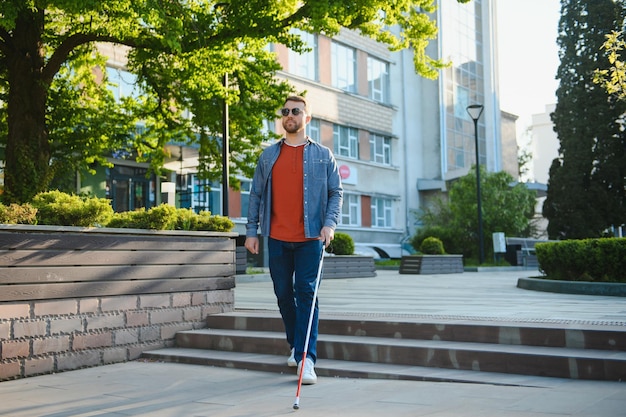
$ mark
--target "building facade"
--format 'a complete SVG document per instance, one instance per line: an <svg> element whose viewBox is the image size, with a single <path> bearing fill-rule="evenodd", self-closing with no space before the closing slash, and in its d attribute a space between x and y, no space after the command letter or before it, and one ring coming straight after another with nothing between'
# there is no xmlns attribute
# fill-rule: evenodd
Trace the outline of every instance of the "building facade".
<svg viewBox="0 0 626 417"><path fill-rule="evenodd" d="M311 52L298 54L281 45L271 45L283 69L277 76L288 80L299 91L305 91L312 110L312 119L307 132L310 137L333 150L339 166L345 193L339 230L353 236L358 252L396 258L407 253L408 241L420 225L420 214L431 198L446 192L448 183L468 173L475 163L475 136L477 132L480 160L491 171L514 169L510 161L511 141L506 142L506 158L503 151L502 127L515 120L513 115L502 120L498 99L497 55L495 49L495 7L492 0L475 0L467 4L460 4L455 0L439 0L436 18L440 34L428 47L429 56L451 62L450 66L440 72L438 79L429 80L415 74L412 50L390 52L386 47L353 31L343 30L332 39L322 35L301 33ZM148 207L165 202L222 215L223 190L220 184L211 184L211 191L206 191L197 177L197 149L179 144L171 144L172 159L165 165L171 172L170 177L146 179L143 166L114 158L115 168L103 171L81 187L91 191L104 187L116 210ZM236 230L244 235L250 179L242 178L241 192L228 191L228 214L236 225ZM120 95L133 93L126 84L133 78L124 72L119 50L111 50L110 77L117 77ZM466 109L469 104L481 104L484 108L476 129ZM278 120L268 121L268 127L281 134Z"/></svg>

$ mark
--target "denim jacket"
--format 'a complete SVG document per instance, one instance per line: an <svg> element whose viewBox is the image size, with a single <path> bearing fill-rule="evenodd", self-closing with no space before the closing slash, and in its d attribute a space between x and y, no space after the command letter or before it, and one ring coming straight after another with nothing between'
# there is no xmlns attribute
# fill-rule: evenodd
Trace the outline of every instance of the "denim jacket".
<svg viewBox="0 0 626 417"><path fill-rule="evenodd" d="M327 147L307 139L303 156L304 231L306 239L319 237L322 227L327 226L335 229L340 215L343 196L343 190L337 164L332 152ZM253 179L250 192L246 231L246 237L256 237L259 223L261 235L269 236L270 232L272 181L272 169L279 155L285 139L282 139L264 150L260 156Z"/></svg>

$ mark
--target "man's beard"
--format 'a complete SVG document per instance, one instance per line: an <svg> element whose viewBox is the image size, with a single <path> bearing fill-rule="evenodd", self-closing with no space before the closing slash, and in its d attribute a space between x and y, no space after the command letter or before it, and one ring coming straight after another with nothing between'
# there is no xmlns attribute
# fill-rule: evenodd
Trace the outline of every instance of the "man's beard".
<svg viewBox="0 0 626 417"><path fill-rule="evenodd" d="M301 124L295 120L291 119L293 120L289 120L283 121L283 127L287 133L292 133L290 134L296 133L301 130L302 126L302 124Z"/></svg>

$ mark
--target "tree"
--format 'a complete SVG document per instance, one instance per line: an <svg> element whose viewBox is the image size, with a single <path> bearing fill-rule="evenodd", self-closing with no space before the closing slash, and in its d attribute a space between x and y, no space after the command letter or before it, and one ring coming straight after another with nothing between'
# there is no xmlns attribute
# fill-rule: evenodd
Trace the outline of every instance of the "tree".
<svg viewBox="0 0 626 417"><path fill-rule="evenodd" d="M94 163L106 163L105 152L113 151L149 162L157 172L164 159L163 146L170 141L195 142L200 144L201 172L206 178L218 179L221 173L220 142L222 103L226 100L230 106L230 125L233 172L249 173L259 151L263 121L272 117L291 87L274 76L279 67L274 55L265 47L270 43L280 43L296 50L303 50L303 43L289 31L293 28L333 36L342 27L356 29L396 50L412 47L415 52L415 67L419 74L433 78L445 63L425 55L426 43L436 35L436 26L430 15L434 10L434 0L303 1L283 0L269 2L261 0L193 1L171 0L6 0L0 3L0 97L6 129L1 133L0 144L5 145L4 202L24 202L46 188L61 169L87 168ZM128 52L128 69L137 76L137 95L118 104L107 90L103 61L96 48L101 43L122 45ZM224 86L223 79L228 72L229 83Z"/></svg>
<svg viewBox="0 0 626 417"><path fill-rule="evenodd" d="M466 175L456 180L450 188L447 204L441 201L425 211L421 219L426 228L418 232L419 239L429 234L442 240L447 253L461 253L467 258L478 259L478 228L475 166ZM536 202L536 193L521 183L514 184L513 176L505 172L488 173L482 164L480 170L484 237L485 251L489 253L492 243L492 232L503 232L508 236L526 237L531 235L531 220L534 215L534 209Z"/></svg>
<svg viewBox="0 0 626 417"><path fill-rule="evenodd" d="M602 0L562 0L562 5L558 39L561 61L557 74L560 83L557 92L557 107L551 116L560 142L559 156L552 163L546 201L543 207L543 214L549 220L548 234L551 239L598 237L610 226L623 224L626 218L626 181L626 139L623 116L626 110L626 102L608 95L604 89L593 81L598 65L603 61L601 48L605 40L605 36L623 25L625 14L624 1ZM608 69L606 62L599 70Z"/></svg>
<svg viewBox="0 0 626 417"><path fill-rule="evenodd" d="M609 95L614 95L621 100L626 99L626 64L621 58L621 53L626 47L626 42L623 38L624 32L615 30L605 36L606 39L601 48L608 52L606 58L610 67L607 69L596 69L594 72L594 82L603 86Z"/></svg>

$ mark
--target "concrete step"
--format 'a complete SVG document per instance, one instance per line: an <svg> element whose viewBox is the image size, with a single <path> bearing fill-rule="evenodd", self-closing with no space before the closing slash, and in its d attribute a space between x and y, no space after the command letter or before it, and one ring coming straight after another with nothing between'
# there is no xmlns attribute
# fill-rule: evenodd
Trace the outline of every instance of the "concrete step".
<svg viewBox="0 0 626 417"><path fill-rule="evenodd" d="M626 344L623 339L624 332L610 326L588 326L519 324L430 322L425 323L409 318L392 319L388 317L360 318L341 316L322 316L320 320L320 332L317 344L319 376L336 376L428 380L432 378L449 381L469 380L479 382L499 380L502 385L523 377L541 376L561 378L607 380L626 380ZM210 317L207 321L209 328L179 332L176 338L177 350L165 349L144 353L144 358L278 372L290 372L286 366L288 350L278 312L249 312L225 313Z"/></svg>
<svg viewBox="0 0 626 417"><path fill-rule="evenodd" d="M327 334L414 339L535 346L626 351L626 331L623 326L604 326L591 323L583 324L528 322L482 321L439 320L434 318L396 317L381 316L325 315L321 313L319 324L319 334ZM212 315L207 318L207 327L214 329L251 330L261 331L283 332L283 323L278 313L271 311L238 311L230 313Z"/></svg>
<svg viewBox="0 0 626 417"><path fill-rule="evenodd" d="M319 334L317 348L319 358L347 361L481 371L564 378L607 380L617 380L626 377L626 352L599 350L465 342L454 342L437 340L404 339L366 336L348 336ZM273 354L280 352L288 353L283 334L278 332L243 330L210 329L177 332L176 345L184 348L231 351L246 353Z"/></svg>
<svg viewBox="0 0 626 417"><path fill-rule="evenodd" d="M547 387L554 386L555 382L562 379L539 378L523 375L508 374L488 372L456 370L427 367L335 360L328 359L319 359L315 366L316 374L321 377L383 379L443 382L475 383L506 386ZM293 374L295 380L296 376L296 369L286 366L286 355L275 355L174 347L145 352L142 357L148 360L191 364L280 373L281 374Z"/></svg>

